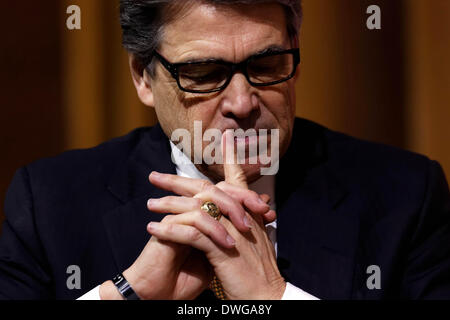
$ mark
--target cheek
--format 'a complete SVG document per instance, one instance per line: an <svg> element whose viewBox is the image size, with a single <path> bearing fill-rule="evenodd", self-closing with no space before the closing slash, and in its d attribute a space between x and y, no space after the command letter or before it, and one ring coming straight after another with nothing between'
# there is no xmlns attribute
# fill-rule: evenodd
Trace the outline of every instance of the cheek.
<svg viewBox="0 0 450 320"><path fill-rule="evenodd" d="M217 104L214 103L214 99L208 100L201 96L199 97L193 97L193 101L188 97L182 101L182 108L184 108L185 112L183 116L184 118L183 120L193 131L194 121L200 121L202 125L203 132L210 127L210 125L214 123L214 119L217 111Z"/></svg>
<svg viewBox="0 0 450 320"><path fill-rule="evenodd" d="M261 95L261 99L266 109L270 113L269 117L272 117L272 121L275 121L274 125L280 129L280 152L284 153L288 146L292 135L293 125L295 117L295 101L296 97L295 92L295 88L291 83L286 83L282 86L279 86L270 91L266 91L265 95Z"/></svg>
<svg viewBox="0 0 450 320"><path fill-rule="evenodd" d="M261 95L261 99L263 104L268 111L275 119L278 124L279 128L282 130L290 127L289 123L291 123L295 116L295 94L294 89L292 89L286 83L282 86L280 85L272 90L263 92Z"/></svg>
<svg viewBox="0 0 450 320"><path fill-rule="evenodd" d="M175 129L182 128L187 129L193 135L195 121L201 121L203 131L209 128L212 123L213 125L217 110L217 104L214 99L206 96L193 95L189 93L182 92L181 90L176 89L174 94L168 90L162 93L161 103L157 105L156 109L159 121L163 127L166 134L170 136Z"/></svg>
<svg viewBox="0 0 450 320"><path fill-rule="evenodd" d="M167 82L160 83L154 88L155 110L159 121L166 134L170 135L175 129L180 128L188 128L183 120L186 119L186 109L182 105L177 95L176 87L175 89L173 83Z"/></svg>

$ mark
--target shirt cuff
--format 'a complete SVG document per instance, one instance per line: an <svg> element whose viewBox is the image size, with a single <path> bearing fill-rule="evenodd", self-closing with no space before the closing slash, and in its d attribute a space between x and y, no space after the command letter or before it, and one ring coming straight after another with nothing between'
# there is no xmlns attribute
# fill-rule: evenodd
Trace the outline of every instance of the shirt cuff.
<svg viewBox="0 0 450 320"><path fill-rule="evenodd" d="M320 299L296 287L288 282L287 281L285 291L281 299L282 300L320 300Z"/></svg>
<svg viewBox="0 0 450 320"><path fill-rule="evenodd" d="M287 281L285 291L281 299L282 300L321 300L316 297L296 287L288 282ZM101 300L99 290L100 286L97 286L76 300Z"/></svg>
<svg viewBox="0 0 450 320"><path fill-rule="evenodd" d="M85 294L76 300L101 300L100 294L99 289L100 291L100 286L98 286L96 287Z"/></svg>

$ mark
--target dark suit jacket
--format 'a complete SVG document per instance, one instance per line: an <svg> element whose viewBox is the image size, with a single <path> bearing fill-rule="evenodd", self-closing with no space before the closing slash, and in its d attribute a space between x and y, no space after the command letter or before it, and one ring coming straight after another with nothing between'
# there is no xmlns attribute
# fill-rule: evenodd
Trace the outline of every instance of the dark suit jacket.
<svg viewBox="0 0 450 320"><path fill-rule="evenodd" d="M285 280L322 299L442 298L450 298L450 200L447 182L439 164L422 156L383 145L361 141L327 129L309 121L296 119L292 144L282 160L276 182L276 196L278 219L278 265ZM165 196L166 192L157 189L148 182L148 176L152 170L176 174L175 167L171 160L168 140L158 125L152 128L137 129L126 136L112 140L92 149L71 151L55 157L38 161L17 171L8 191L5 204L5 220L0 241L0 297L6 299L75 299L130 266L137 257L150 237L146 230L147 222L161 220L163 216L147 211L146 199ZM76 264L81 268L81 289L69 290L66 284L68 278L67 267ZM369 265L379 265L381 273L381 289L368 289L366 282L370 274L366 272Z"/></svg>

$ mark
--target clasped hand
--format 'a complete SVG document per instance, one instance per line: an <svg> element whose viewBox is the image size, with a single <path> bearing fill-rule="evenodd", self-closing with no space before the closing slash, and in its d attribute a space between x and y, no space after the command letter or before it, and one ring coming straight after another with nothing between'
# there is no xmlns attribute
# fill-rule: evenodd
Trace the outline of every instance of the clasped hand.
<svg viewBox="0 0 450 320"><path fill-rule="evenodd" d="M161 223L151 223L148 229L151 234L161 240L186 245L196 249L202 251L213 268L215 273L221 281L228 299L259 299L280 298L284 290L284 281L278 272L274 249L266 233L264 223L274 218L275 214L263 200L255 193L247 189L224 182L214 185L206 181L153 173L150 177L150 181L155 185L163 189L178 193L180 197L166 197L161 199L149 201L149 210L162 213L169 212L175 214L166 216ZM224 215L231 219L223 218L217 221L204 212L200 208L204 201L211 201L218 205Z"/></svg>
<svg viewBox="0 0 450 320"><path fill-rule="evenodd" d="M276 215L267 203L270 198L266 195L260 195L248 189L244 172L238 164L224 163L225 180L215 185L205 180L186 178L175 175L153 172L148 179L153 185L178 195L148 200L148 209L157 213L168 213L160 223L152 222L147 226L147 230L152 236L138 258L123 274L138 295L142 299L194 299L207 288L214 274L221 280L227 299L280 299L284 292L286 284L277 267L275 250L265 230L265 224L275 220ZM219 222L200 209L205 201L211 201L219 207L223 215ZM107 298L114 298L111 294L113 285L105 282L103 292Z"/></svg>
<svg viewBox="0 0 450 320"><path fill-rule="evenodd" d="M274 220L276 215L266 202L269 200L267 195L260 195L248 189L242 171L238 165L225 165L225 181L215 185L205 180L187 178L174 175L153 172L149 177L151 184L179 195L149 200L148 205L149 210L159 213L169 213L160 223L152 222L146 228L153 236L136 261L124 274L134 289L142 299L193 299L206 289L215 273L222 283L227 299L280 299L285 289L285 282L278 270L274 248L265 230L265 224ZM224 216L217 221L199 208L206 201L212 201L218 206Z"/></svg>

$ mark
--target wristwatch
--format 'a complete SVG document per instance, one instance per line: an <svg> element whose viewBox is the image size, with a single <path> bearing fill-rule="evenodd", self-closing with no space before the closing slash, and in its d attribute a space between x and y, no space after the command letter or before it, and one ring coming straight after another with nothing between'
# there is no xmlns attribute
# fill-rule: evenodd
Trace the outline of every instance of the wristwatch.
<svg viewBox="0 0 450 320"><path fill-rule="evenodd" d="M114 284L120 293L125 299L126 300L140 300L140 299L131 286L122 274L121 273L112 279L112 280Z"/></svg>

